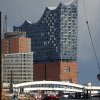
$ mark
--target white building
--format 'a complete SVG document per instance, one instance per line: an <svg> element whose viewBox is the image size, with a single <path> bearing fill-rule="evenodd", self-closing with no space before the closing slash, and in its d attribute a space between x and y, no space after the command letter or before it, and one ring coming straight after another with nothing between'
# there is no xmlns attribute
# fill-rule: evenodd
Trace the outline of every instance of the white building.
<svg viewBox="0 0 100 100"><path fill-rule="evenodd" d="M2 77L3 77L2 79L3 83L10 83L11 81L11 73L12 75L12 79L13 83L17 83L26 82L33 81L33 52L30 52L26 53L19 53L5 54L2 55Z"/></svg>

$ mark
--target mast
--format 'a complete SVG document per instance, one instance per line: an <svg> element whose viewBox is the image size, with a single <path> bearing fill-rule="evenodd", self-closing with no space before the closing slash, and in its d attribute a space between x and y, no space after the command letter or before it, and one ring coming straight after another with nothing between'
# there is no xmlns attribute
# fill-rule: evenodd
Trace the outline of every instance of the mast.
<svg viewBox="0 0 100 100"><path fill-rule="evenodd" d="M0 100L2 100L2 61L1 63L2 60L1 55L2 57L1 50L0 48ZM1 45L1 10L0 12L0 47Z"/></svg>
<svg viewBox="0 0 100 100"><path fill-rule="evenodd" d="M3 33L4 37L6 32L7 34L7 16L6 14L4 18L4 22L3 25L4 23L3 28Z"/></svg>

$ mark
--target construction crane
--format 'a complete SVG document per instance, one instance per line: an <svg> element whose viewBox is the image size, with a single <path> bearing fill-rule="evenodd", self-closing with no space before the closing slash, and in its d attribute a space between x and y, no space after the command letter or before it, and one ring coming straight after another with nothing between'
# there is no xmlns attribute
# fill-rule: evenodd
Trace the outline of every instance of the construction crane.
<svg viewBox="0 0 100 100"><path fill-rule="evenodd" d="M85 12L86 22L88 30L88 31L90 38L93 49L93 50L95 57L97 65L99 70L99 74L97 74L97 78L100 82L100 66L96 52L93 41L90 28L89 25L89 24L86 13L85 3L84 0L83 0L84 12Z"/></svg>

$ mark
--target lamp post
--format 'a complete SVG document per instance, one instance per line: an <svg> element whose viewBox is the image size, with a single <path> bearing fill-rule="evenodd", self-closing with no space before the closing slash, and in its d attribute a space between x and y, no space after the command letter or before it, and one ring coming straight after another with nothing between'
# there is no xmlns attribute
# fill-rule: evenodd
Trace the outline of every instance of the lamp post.
<svg viewBox="0 0 100 100"><path fill-rule="evenodd" d="M92 90L92 86L91 83L88 83L88 87L90 87L89 90L89 96L90 100L92 99L91 94Z"/></svg>

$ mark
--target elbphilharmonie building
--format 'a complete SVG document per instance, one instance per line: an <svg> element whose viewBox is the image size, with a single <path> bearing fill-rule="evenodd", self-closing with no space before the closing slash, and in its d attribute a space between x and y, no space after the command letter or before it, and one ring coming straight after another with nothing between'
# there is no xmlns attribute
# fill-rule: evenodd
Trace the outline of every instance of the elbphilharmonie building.
<svg viewBox="0 0 100 100"><path fill-rule="evenodd" d="M67 4L60 3L58 6L59 7L46 7L46 8L42 16L38 22L34 23L27 21L26 21L20 26L14 26L13 29L15 31L23 31L27 33L27 37L31 38L31 43L32 52L34 52L34 76L33 74L34 80L52 80L59 81L57 80L64 81L77 82L77 46L78 24L78 5L77 0L73 0Z"/></svg>

